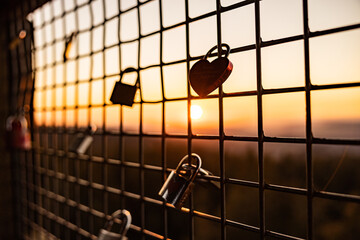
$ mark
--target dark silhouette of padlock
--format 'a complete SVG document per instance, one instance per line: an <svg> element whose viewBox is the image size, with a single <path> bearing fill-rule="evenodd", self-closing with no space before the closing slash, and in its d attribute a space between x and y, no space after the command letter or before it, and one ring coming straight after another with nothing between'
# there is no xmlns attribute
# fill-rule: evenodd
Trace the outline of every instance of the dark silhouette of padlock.
<svg viewBox="0 0 360 240"><path fill-rule="evenodd" d="M95 125L90 125L86 130L85 132L81 132L77 134L76 135L69 145L69 150L70 152L74 152L80 154L84 154L93 141L93 137L92 135L96 132L97 128Z"/></svg>
<svg viewBox="0 0 360 240"><path fill-rule="evenodd" d="M132 220L130 212L126 210L120 210L122 209L115 211L111 216L111 220L107 221L103 229L100 230L98 240L126 240L128 239L125 235L131 224L131 220ZM121 225L119 233L111 232L112 224L113 226L114 221L116 218L121 220Z"/></svg>
<svg viewBox="0 0 360 240"><path fill-rule="evenodd" d="M73 43L75 40L77 33L75 32L73 32L69 37L65 39L65 47L63 55L63 61L66 62L68 60L69 56Z"/></svg>
<svg viewBox="0 0 360 240"><path fill-rule="evenodd" d="M182 158L177 167L176 170L172 171L163 185L160 191L159 190L159 195L167 202L171 204L177 208L181 208L188 196L191 192L194 184L193 182L200 169L202 163L199 155L192 153L191 156L191 160L195 160L197 163L188 165L188 166L192 166L184 169L184 164L187 159L188 161L188 155Z"/></svg>
<svg viewBox="0 0 360 240"><path fill-rule="evenodd" d="M228 58L231 49L230 49L229 45L223 43L220 47L221 47L221 55L223 52L223 47L226 47L225 57L218 57L213 61L209 63L208 59L213 51L219 48L218 46L215 46L209 50L207 54L200 60L193 65L189 73L189 81L194 91L201 97L205 97L216 89L225 82L231 73L233 69L233 65Z"/></svg>
<svg viewBox="0 0 360 240"><path fill-rule="evenodd" d="M138 87L139 77L138 75L137 78L135 85L131 85L127 84L121 82L122 78L125 73L136 72L137 74L137 70L134 68L128 68L121 72L120 76L120 80L117 82L115 84L110 100L113 104L119 104L128 106L132 106L134 101L135 95Z"/></svg>

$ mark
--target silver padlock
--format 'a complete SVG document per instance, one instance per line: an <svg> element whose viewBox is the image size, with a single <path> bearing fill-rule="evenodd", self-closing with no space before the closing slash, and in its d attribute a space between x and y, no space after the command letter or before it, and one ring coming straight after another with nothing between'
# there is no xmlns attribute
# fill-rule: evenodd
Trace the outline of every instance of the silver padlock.
<svg viewBox="0 0 360 240"><path fill-rule="evenodd" d="M165 200L172 205L177 208L181 208L188 196L191 192L194 184L193 182L201 167L202 162L200 156L192 152L191 156L191 160L195 160L197 164L191 164L186 166L192 166L190 167L184 168L186 159L188 161L188 155L182 158L177 167L175 171L172 171L163 185L160 191L159 190L159 195Z"/></svg>
<svg viewBox="0 0 360 240"><path fill-rule="evenodd" d="M122 209L115 211L111 216L111 220L107 221L103 229L100 230L98 240L125 240L129 239L124 235L126 235L127 231L130 227L132 218L130 212L126 210L120 210ZM120 231L119 233L111 232L111 229L114 222L114 219L120 219L121 221L121 226Z"/></svg>
<svg viewBox="0 0 360 240"><path fill-rule="evenodd" d="M196 178L196 181L202 183L208 184L209 183L216 188L219 189L221 188L219 182L210 180L203 178ZM198 174L198 175L203 176L215 176L211 172L203 168L200 168ZM197 167L193 164L189 165L189 163L184 163L182 167L187 170L191 168L192 166L192 168Z"/></svg>
<svg viewBox="0 0 360 240"><path fill-rule="evenodd" d="M80 154L84 154L93 141L93 137L92 135L96 132L97 128L95 125L90 125L84 133L82 132L77 134L73 140L69 145L69 150L70 152L74 152Z"/></svg>

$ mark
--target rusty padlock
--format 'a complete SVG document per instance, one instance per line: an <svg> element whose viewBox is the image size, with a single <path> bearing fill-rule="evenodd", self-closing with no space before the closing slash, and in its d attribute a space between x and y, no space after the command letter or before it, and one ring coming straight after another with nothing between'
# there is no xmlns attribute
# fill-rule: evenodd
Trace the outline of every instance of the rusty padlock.
<svg viewBox="0 0 360 240"><path fill-rule="evenodd" d="M135 95L138 87L139 77L138 75L137 78L135 85L131 85L123 83L122 82L122 78L125 73L136 72L137 74L137 70L134 68L128 68L121 72L120 76L120 80L117 82L115 84L110 100L113 104L119 104L128 106L132 106L134 101Z"/></svg>
<svg viewBox="0 0 360 240"><path fill-rule="evenodd" d="M120 210L122 209L115 211L111 216L111 220L107 221L103 229L100 230L98 240L127 240L126 233L127 231L130 227L132 218L130 212L126 210ZM119 233L111 232L111 229L115 218L120 219L121 221L121 225Z"/></svg>
<svg viewBox="0 0 360 240"><path fill-rule="evenodd" d="M167 202L171 204L177 208L181 208L188 196L191 192L194 185L193 181L194 181L201 167L202 162L200 156L192 152L191 156L192 160L194 160L197 162L194 164L190 164L191 168L184 169L184 164L188 159L188 155L182 158L177 167L176 170L172 171L163 185L160 191L159 190L159 195Z"/></svg>

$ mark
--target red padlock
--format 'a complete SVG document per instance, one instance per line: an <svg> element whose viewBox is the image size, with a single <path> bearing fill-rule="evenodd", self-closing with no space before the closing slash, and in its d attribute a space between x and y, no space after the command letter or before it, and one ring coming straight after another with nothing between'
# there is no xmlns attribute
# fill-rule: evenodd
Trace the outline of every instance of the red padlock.
<svg viewBox="0 0 360 240"><path fill-rule="evenodd" d="M6 120L6 132L5 139L6 149L8 150L12 150L13 148L13 138L12 129L13 129L12 125L14 120L15 120L16 116L14 115L10 115Z"/></svg>
<svg viewBox="0 0 360 240"><path fill-rule="evenodd" d="M31 148L31 139L30 132L28 128L28 123L23 111L22 112L14 116L14 115L9 116L6 123L7 137L7 145L9 149L26 150L30 150Z"/></svg>

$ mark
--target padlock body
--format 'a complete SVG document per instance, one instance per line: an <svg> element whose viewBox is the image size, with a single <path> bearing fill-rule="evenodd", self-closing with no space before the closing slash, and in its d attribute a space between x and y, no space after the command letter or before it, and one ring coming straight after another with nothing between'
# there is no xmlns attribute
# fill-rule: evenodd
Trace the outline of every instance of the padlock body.
<svg viewBox="0 0 360 240"><path fill-rule="evenodd" d="M83 140L77 149L77 153L80 154L84 154L87 150L93 141L93 137L89 135L86 135L83 139Z"/></svg>
<svg viewBox="0 0 360 240"><path fill-rule="evenodd" d="M136 84L135 86L122 83L123 82L116 82L111 96L110 101L115 104L119 104L128 106L132 106L134 101L135 95L137 88Z"/></svg>
<svg viewBox="0 0 360 240"><path fill-rule="evenodd" d="M167 202L173 205L177 208L181 208L189 193L191 189L192 182L180 175L174 171L172 171L163 185L160 191L159 190L159 195Z"/></svg>
<svg viewBox="0 0 360 240"><path fill-rule="evenodd" d="M122 234L112 232L104 229L101 229L99 235L98 240L126 240L129 239L125 236L120 235Z"/></svg>
<svg viewBox="0 0 360 240"><path fill-rule="evenodd" d="M233 66L231 62L228 58L224 57L220 57L211 62L205 59L200 60L194 64L190 71L189 76L190 83L192 87L197 94L202 97L206 96L212 92L224 83L232 72Z"/></svg>
<svg viewBox="0 0 360 240"><path fill-rule="evenodd" d="M29 132L28 129L23 130L19 129L21 130L14 130L13 133L13 140L12 138L13 143L12 144L15 149L29 150L31 147L31 137Z"/></svg>
<svg viewBox="0 0 360 240"><path fill-rule="evenodd" d="M81 133L80 133L75 136L75 137L69 145L69 150L70 152L74 152L80 154L84 154L93 141L93 136Z"/></svg>
<svg viewBox="0 0 360 240"><path fill-rule="evenodd" d="M8 134L7 132L9 144L10 149L16 149L27 150L31 149L31 139L30 132L28 128L27 119L23 116L17 116L19 117L14 117L10 119L9 128L7 125Z"/></svg>

